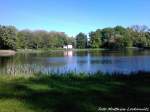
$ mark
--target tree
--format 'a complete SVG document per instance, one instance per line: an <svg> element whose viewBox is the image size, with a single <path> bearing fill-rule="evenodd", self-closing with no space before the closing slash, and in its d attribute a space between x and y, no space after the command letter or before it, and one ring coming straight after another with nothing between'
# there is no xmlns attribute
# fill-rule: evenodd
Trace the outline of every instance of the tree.
<svg viewBox="0 0 150 112"><path fill-rule="evenodd" d="M19 31L17 37L17 42L16 40L17 46L17 48L21 49L25 49L34 48L33 41L33 33L29 30L21 30L23 31Z"/></svg>
<svg viewBox="0 0 150 112"><path fill-rule="evenodd" d="M76 41L74 37L67 37L67 44L72 44L70 45L76 46L75 43L76 45Z"/></svg>
<svg viewBox="0 0 150 112"><path fill-rule="evenodd" d="M117 26L114 28L115 34L115 38L117 47L120 48L131 47L132 46L132 42L130 34L127 29L121 26Z"/></svg>
<svg viewBox="0 0 150 112"><path fill-rule="evenodd" d="M123 36L127 34L127 29L121 26L117 26L114 28L115 34L119 34Z"/></svg>
<svg viewBox="0 0 150 112"><path fill-rule="evenodd" d="M148 26L144 25L134 25L130 27L133 31L138 32L148 32L149 30Z"/></svg>
<svg viewBox="0 0 150 112"><path fill-rule="evenodd" d="M130 29L131 30L132 30L133 45L136 47L146 47L150 45L150 43L148 42L150 42L148 38L146 37L149 35L147 35L149 31L149 28L147 26L143 25L133 25L135 26L131 26Z"/></svg>
<svg viewBox="0 0 150 112"><path fill-rule="evenodd" d="M115 36L115 40L113 44L112 42L113 46L112 44L111 48L117 48L115 49L122 48L131 47L132 46L132 42L130 38L123 35L117 34Z"/></svg>
<svg viewBox="0 0 150 112"><path fill-rule="evenodd" d="M102 37L101 30L97 30L96 32L92 32L89 34L90 40L90 47L93 48L100 48L102 44L102 39L101 41Z"/></svg>
<svg viewBox="0 0 150 112"><path fill-rule="evenodd" d="M83 33L79 33L76 37L76 47L80 49L85 48L87 48L87 36Z"/></svg>
<svg viewBox="0 0 150 112"><path fill-rule="evenodd" d="M31 38L33 38L33 42L35 46L36 49L42 48L46 48L48 45L49 44L48 39L48 32L47 32L43 30L37 30L33 32L31 33L33 33L33 37Z"/></svg>
<svg viewBox="0 0 150 112"><path fill-rule="evenodd" d="M99 29L93 32L89 33L90 40L87 39L87 35L83 33L79 33L76 37L77 38L69 37L63 32L50 32L42 30L38 30L34 31L26 30L18 31L15 27L11 26L1 26L0 24L0 49L33 49L58 48L62 48L64 44L65 45L72 44L72 45L77 47L78 48L86 48L88 47L93 48L97 48L101 47L113 49L111 48L120 48L133 47L131 46L138 47L150 47L150 29L146 26L135 25L131 27L127 28L125 28L121 26L117 26L113 28L105 28L101 30Z"/></svg>
<svg viewBox="0 0 150 112"><path fill-rule="evenodd" d="M102 39L103 47L109 48L109 45L111 49L111 45L114 41L115 32L113 28L104 28L102 31Z"/></svg>
<svg viewBox="0 0 150 112"><path fill-rule="evenodd" d="M68 43L68 39L69 37L63 32L49 32L49 46L52 48L60 48L64 46L62 45L67 45Z"/></svg>
<svg viewBox="0 0 150 112"><path fill-rule="evenodd" d="M16 48L16 43L15 40L16 42L17 29L15 27L11 26L0 26L0 49L11 49L15 50Z"/></svg>
<svg viewBox="0 0 150 112"><path fill-rule="evenodd" d="M45 48L43 49L47 48L45 49L50 48L60 48L64 45L68 44L68 40L71 38L69 37L64 33L62 32L49 32L42 30L31 31L29 30L22 30L24 31L19 31L17 37L17 48L26 49L34 49Z"/></svg>

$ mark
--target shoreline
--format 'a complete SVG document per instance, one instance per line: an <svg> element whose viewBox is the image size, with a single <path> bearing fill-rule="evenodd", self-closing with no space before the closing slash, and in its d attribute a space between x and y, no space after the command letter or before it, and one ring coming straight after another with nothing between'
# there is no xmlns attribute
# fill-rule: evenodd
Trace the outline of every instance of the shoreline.
<svg viewBox="0 0 150 112"><path fill-rule="evenodd" d="M127 49L131 49L140 50L140 48L132 47L127 47L129 48L121 49L111 49L101 48L93 49L89 48L85 49L63 49L59 48L53 49L17 49L16 51L14 50L0 50L0 56L12 56L16 54L17 53L41 53L46 52L61 51L95 51L99 50L102 51L107 50L105 51L114 50L121 51ZM146 50L148 49L143 49Z"/></svg>
<svg viewBox="0 0 150 112"><path fill-rule="evenodd" d="M16 54L16 51L12 50L0 50L0 56L12 56Z"/></svg>

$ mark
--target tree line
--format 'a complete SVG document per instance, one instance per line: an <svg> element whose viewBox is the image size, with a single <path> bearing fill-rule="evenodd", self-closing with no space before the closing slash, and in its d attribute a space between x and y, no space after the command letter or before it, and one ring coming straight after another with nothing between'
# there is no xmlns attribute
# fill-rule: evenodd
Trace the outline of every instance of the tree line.
<svg viewBox="0 0 150 112"><path fill-rule="evenodd" d="M138 48L150 47L150 30L147 26L141 25L135 25L127 28L125 28L121 26L117 26L113 28L110 28L98 29L95 31L90 32L88 36L83 33L79 33L76 37L76 42L77 48L105 48L114 49L130 47L140 47Z"/></svg>
<svg viewBox="0 0 150 112"><path fill-rule="evenodd" d="M117 26L113 28L109 28L99 29L96 30L91 32L87 35L81 32L75 37L71 37L67 36L64 32L50 32L42 30L31 31L29 30L23 30L19 31L16 27L12 26L4 26L0 25L0 49L15 49L13 50L20 49L38 49L57 48L61 48L65 45L71 44L72 45L76 48L82 49L87 48L108 48L113 49L131 47L137 47L141 48L146 47L150 47L150 30L147 26L141 25L135 25L131 27L125 28L121 26Z"/></svg>
<svg viewBox="0 0 150 112"><path fill-rule="evenodd" d="M0 29L0 49L14 49L12 50L21 49L39 49L56 48L62 48L63 45L73 44L71 45L75 46L75 39L66 35L64 32L50 32L42 30L30 31L32 30L24 30L20 31L13 26L2 26L1 24Z"/></svg>

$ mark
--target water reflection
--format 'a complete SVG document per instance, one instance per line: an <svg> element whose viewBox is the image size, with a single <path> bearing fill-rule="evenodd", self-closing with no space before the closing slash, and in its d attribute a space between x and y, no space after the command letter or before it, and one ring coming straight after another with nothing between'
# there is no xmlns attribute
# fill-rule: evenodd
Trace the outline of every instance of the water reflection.
<svg viewBox="0 0 150 112"><path fill-rule="evenodd" d="M16 54L15 56L7 57L0 57L0 72L4 74L30 74L38 72L48 73L53 72L60 72L62 73L70 71L81 72L95 72L99 71L112 73L113 72L122 72L126 73L140 71L138 70L146 71L150 71L150 62L149 64L150 56L150 51L137 50L121 51L98 51L100 50L94 51L73 51L69 50L71 51L57 51L55 52L53 51L45 53L38 54L34 53L26 54Z"/></svg>

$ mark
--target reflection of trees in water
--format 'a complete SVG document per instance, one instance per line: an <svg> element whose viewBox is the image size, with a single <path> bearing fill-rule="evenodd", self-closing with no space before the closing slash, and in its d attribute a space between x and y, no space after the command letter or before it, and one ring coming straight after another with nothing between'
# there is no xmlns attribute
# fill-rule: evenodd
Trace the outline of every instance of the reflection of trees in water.
<svg viewBox="0 0 150 112"><path fill-rule="evenodd" d="M20 54L22 53L18 54L14 57L13 62L16 64L32 64L34 60L34 58L40 56L39 54L33 53L26 53L22 54L24 53Z"/></svg>
<svg viewBox="0 0 150 112"><path fill-rule="evenodd" d="M7 57L1 57L0 60L0 72L3 74L16 74L18 70L19 71L21 67L22 66L18 67L18 64L22 63L24 60L24 62L28 60L25 59L29 57L25 55L15 55L17 56ZM25 70L23 67L22 70ZM22 73L21 71L20 73Z"/></svg>
<svg viewBox="0 0 150 112"><path fill-rule="evenodd" d="M135 49L124 49L120 50L97 50L89 51L88 53L92 56L133 56L142 54L146 52L145 50L143 53L143 51ZM150 52L149 53L150 55Z"/></svg>
<svg viewBox="0 0 150 112"><path fill-rule="evenodd" d="M3 68L8 62L9 64L10 57L0 57L0 68Z"/></svg>
<svg viewBox="0 0 150 112"><path fill-rule="evenodd" d="M12 75L19 74L31 74L39 72L49 72L53 70L54 68L58 68L63 66L67 63L64 62L62 62L56 61L59 59L53 60L52 58L52 61L49 61L49 58L45 57L42 57L40 53L40 55L36 54L17 54L16 56L12 57L4 57L0 58L0 72L4 74L8 74Z"/></svg>
<svg viewBox="0 0 150 112"><path fill-rule="evenodd" d="M75 54L77 56L86 56L87 55L89 51L76 51Z"/></svg>
<svg viewBox="0 0 150 112"><path fill-rule="evenodd" d="M8 65L10 66L14 66L12 65L13 61L13 58L15 57L0 57L0 73L3 74L4 73L5 75L5 71L8 69L6 69Z"/></svg>
<svg viewBox="0 0 150 112"><path fill-rule="evenodd" d="M88 56L86 55L95 56L130 56L134 55L135 51L133 50L120 50L122 51L118 50L119 51L113 50L91 50L87 51L79 51L75 52L76 56Z"/></svg>
<svg viewBox="0 0 150 112"><path fill-rule="evenodd" d="M94 69L94 64L95 66L95 68L99 69L99 65L108 64L112 64L114 68L118 68L121 66L126 66L130 65L132 68L132 64L135 69L137 65L137 68L142 68L140 65L141 59L146 63L147 59L145 58L141 58L140 60L137 56L137 58L133 57L133 59L126 56L145 55L149 55L150 53L149 51L137 50L133 50L113 51L104 51L96 50L94 51L61 51L46 53L34 53L18 54L14 55L16 56L8 57L0 57L0 72L4 74L30 74L40 72L49 73L47 72L59 71L63 72L64 71L75 70L75 68L76 68L82 71L87 70L87 69L83 67L89 67L89 71L90 70ZM146 67L144 68L149 68L145 65ZM128 62L127 64L125 63Z"/></svg>
<svg viewBox="0 0 150 112"><path fill-rule="evenodd" d="M13 62L14 56L10 57L0 57L0 69L4 68L6 65L11 65Z"/></svg>

